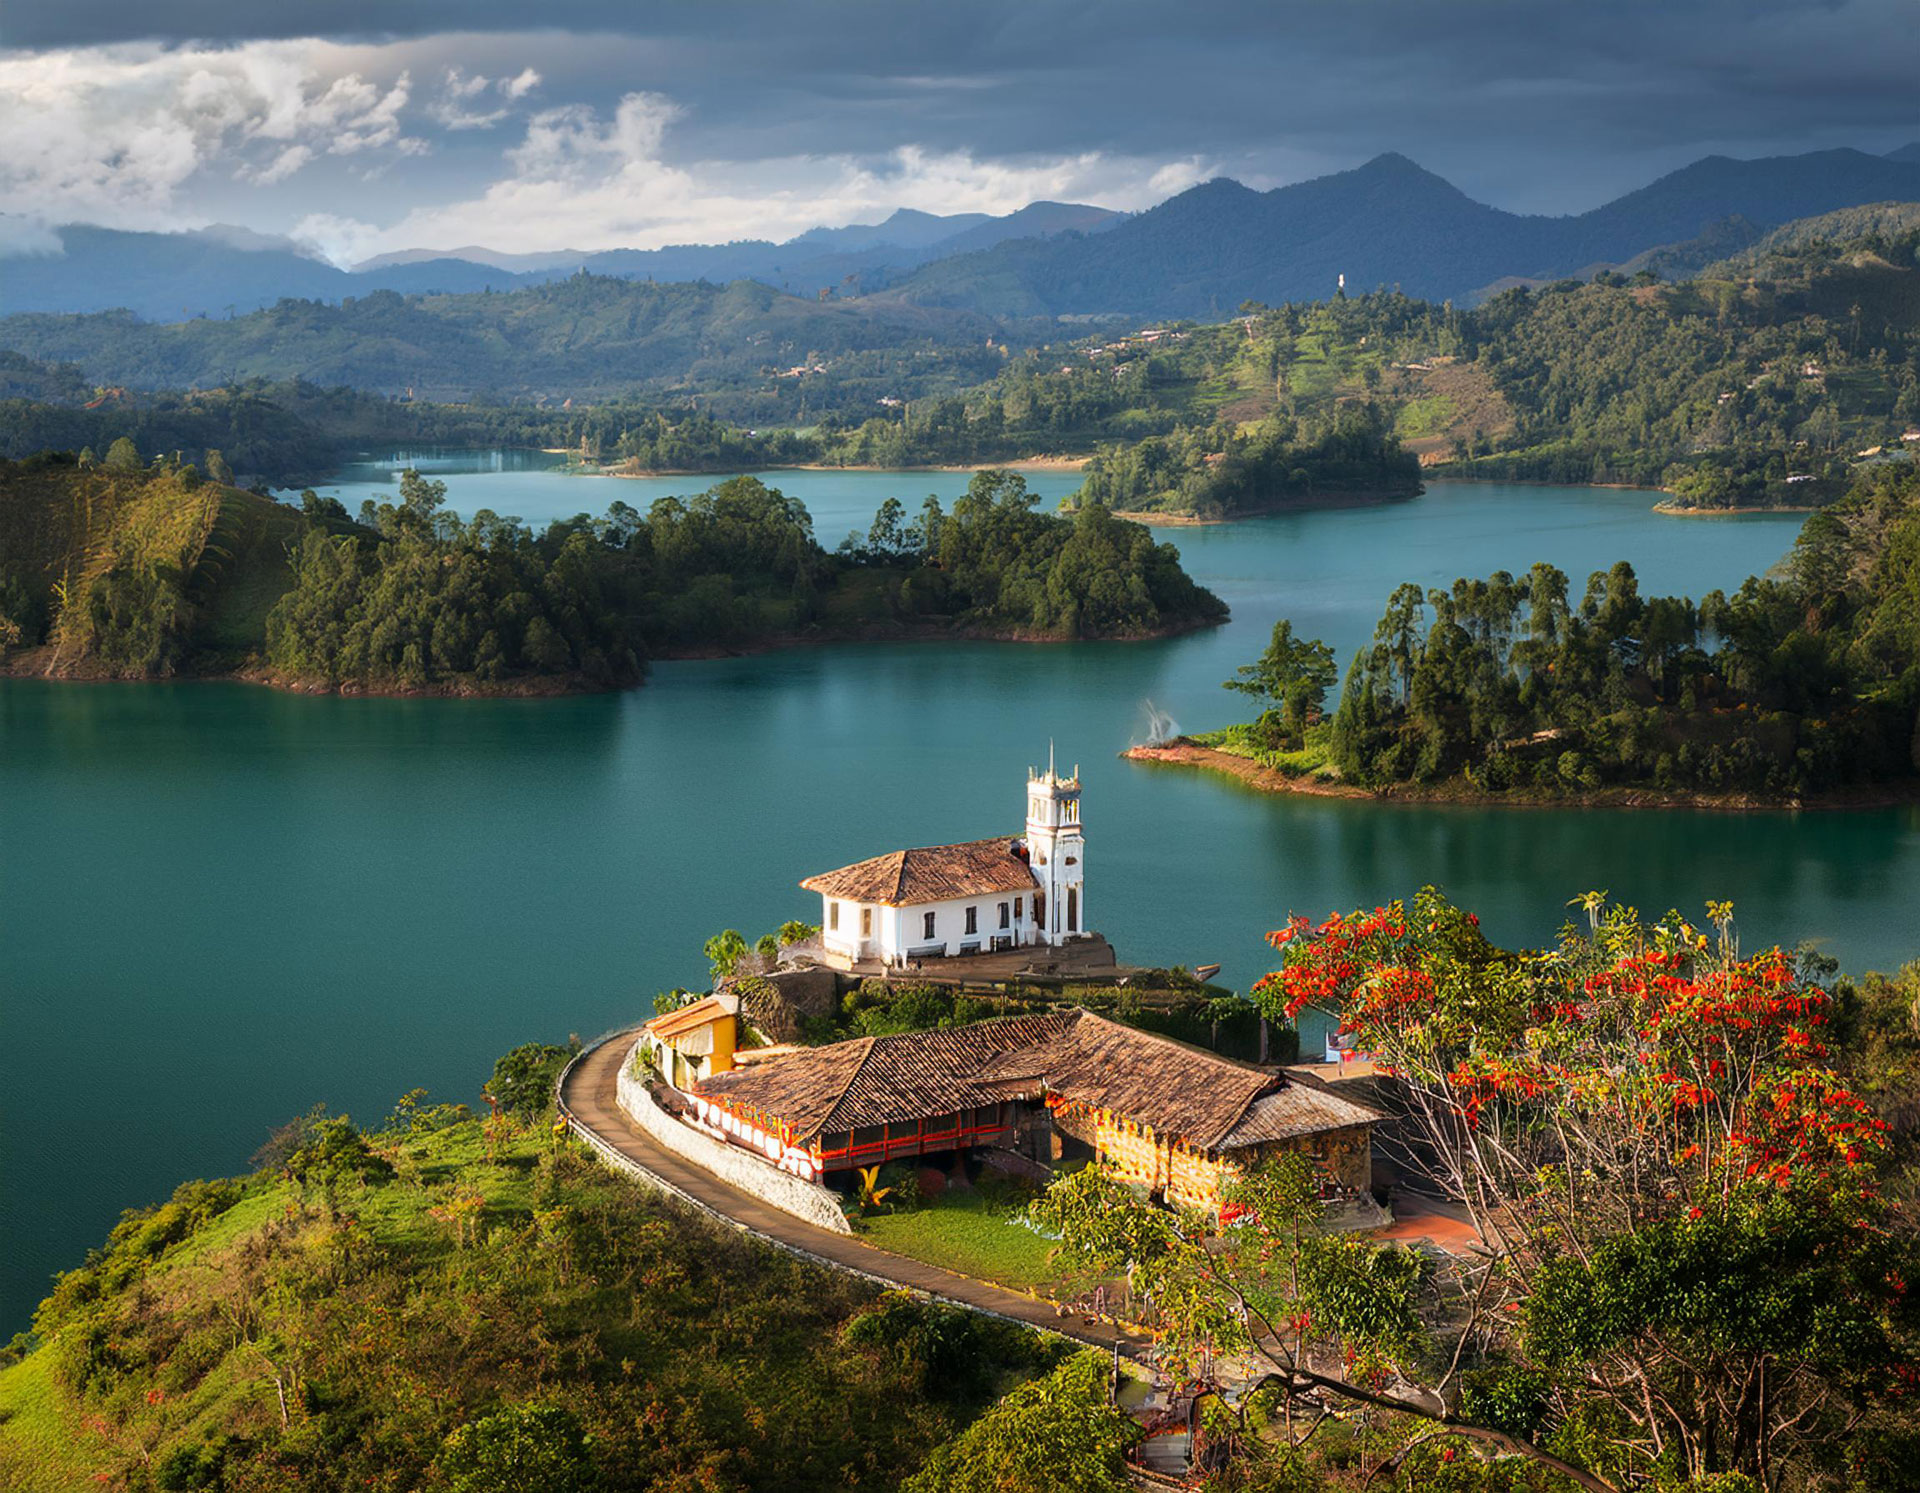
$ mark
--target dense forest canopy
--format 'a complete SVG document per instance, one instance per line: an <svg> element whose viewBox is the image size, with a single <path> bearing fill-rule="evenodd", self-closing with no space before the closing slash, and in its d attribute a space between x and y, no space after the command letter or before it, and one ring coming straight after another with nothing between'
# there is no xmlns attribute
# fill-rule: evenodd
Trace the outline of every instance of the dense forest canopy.
<svg viewBox="0 0 1920 1493"><path fill-rule="evenodd" d="M1095 506L1067 518L1039 513L1022 477L998 470L979 473L949 514L932 498L912 522L897 499L884 504L869 532L829 553L817 540L805 506L751 477L733 478L691 498L661 498L645 514L617 501L601 519L582 515L534 530L484 510L466 520L444 509L445 484L403 473L398 503L365 503L358 515L309 491L298 510L212 481L162 455L150 466L124 437L103 457L38 457L0 471L0 652L33 649L42 671L132 677L257 668L286 683L390 689L493 690L533 682L602 688L635 682L647 657L804 638L966 635L1040 640L1150 636L1225 620L1226 607L1186 575L1173 548Z"/></svg>
<svg viewBox="0 0 1920 1493"><path fill-rule="evenodd" d="M1132 446L1099 452L1087 464L1084 486L1074 496L1074 503L1099 503L1115 510L1187 514L1210 520L1320 503L1416 496L1421 490L1418 461L1393 438L1382 410L1371 404L1346 407L1319 419L1274 415L1252 426L1237 429L1221 421L1202 429L1182 426L1166 437L1149 437Z"/></svg>
<svg viewBox="0 0 1920 1493"><path fill-rule="evenodd" d="M1615 785L1786 796L1916 776L1920 767L1920 475L1910 462L1867 468L1843 502L1810 518L1779 574L1701 598L1644 596L1625 562L1591 576L1577 597L1566 575L1548 565L1428 591L1408 583L1391 596L1371 644L1352 661L1332 728L1332 760L1351 781L1375 785L1463 778L1478 789L1592 790Z"/></svg>

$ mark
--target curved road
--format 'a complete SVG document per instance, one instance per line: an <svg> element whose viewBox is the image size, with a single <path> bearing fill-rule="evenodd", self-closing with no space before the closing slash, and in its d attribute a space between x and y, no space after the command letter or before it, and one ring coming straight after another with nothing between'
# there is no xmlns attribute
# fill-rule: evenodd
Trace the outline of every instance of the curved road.
<svg viewBox="0 0 1920 1493"><path fill-rule="evenodd" d="M579 1057L561 1077L558 1095L562 1114L586 1142L627 1169L696 1208L796 1255L881 1283L1046 1330L1107 1350L1117 1343L1123 1356L1143 1360L1148 1340L1100 1322L1060 1313L1054 1304L877 1248L856 1237L823 1230L737 1189L659 1145L628 1119L615 1100L618 1071L640 1032L637 1028L614 1035Z"/></svg>

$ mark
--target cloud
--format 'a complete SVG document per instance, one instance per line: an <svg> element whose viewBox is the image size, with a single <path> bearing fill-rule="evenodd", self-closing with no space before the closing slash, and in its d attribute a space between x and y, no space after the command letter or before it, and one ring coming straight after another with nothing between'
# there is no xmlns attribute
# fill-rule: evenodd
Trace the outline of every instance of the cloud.
<svg viewBox="0 0 1920 1493"><path fill-rule="evenodd" d="M984 160L964 151L939 151L908 143L870 156L791 156L747 162L716 160L675 164L668 159L669 131L684 115L677 102L657 93L634 92L623 96L609 113L574 104L542 110L529 117L523 137L503 154L503 173L472 198L416 208L387 228L336 215L312 215L297 227L295 235L340 264L384 250L483 243L501 250L640 248L747 238L785 240L813 226L879 218L902 206L942 214L977 212L1004 214L1039 199L1095 200L1111 206L1142 207L1214 175L1212 165L1198 156L1175 162L1115 158L1096 152L1040 159Z"/></svg>
<svg viewBox="0 0 1920 1493"><path fill-rule="evenodd" d="M23 257L56 256L64 254L64 246L58 233L49 225L36 219L0 213L0 259Z"/></svg>
<svg viewBox="0 0 1920 1493"><path fill-rule="evenodd" d="M1748 156L1848 144L1883 150L1911 139L1920 43L1909 0L1623 0L1592 6L1421 0L1191 0L1174 26L1162 0L983 0L945 7L848 6L845 0L708 0L704 5L634 6L630 0L552 0L534 16L504 0L464 0L460 32L447 32L445 0L388 0L376 41L311 39L349 24L324 0L145 0L22 0L7 17L12 50L0 53L0 211L129 227L183 227L218 217L374 249L488 243L533 250L787 236L815 224L867 220L903 205L939 212L1003 211L1040 196L1139 208L1216 173L1264 188L1356 165L1381 150L1402 150L1480 199L1518 211L1580 211L1709 152Z"/></svg>
<svg viewBox="0 0 1920 1493"><path fill-rule="evenodd" d="M424 152L428 144L403 126L412 86L404 68L380 77L344 66L344 50L321 42L252 44L229 48L168 48L139 44L35 55L0 54L0 197L0 211L26 212L51 221L81 220L123 227L176 227L196 216L181 203L188 185L211 173L262 186L285 181L322 157L358 157L369 163Z"/></svg>
<svg viewBox="0 0 1920 1493"><path fill-rule="evenodd" d="M517 75L495 79L478 74L469 76L458 65L447 69L439 96L427 106L427 113L448 130L472 130L489 128L505 120L514 111L508 106L525 98L541 81L541 75L529 66ZM504 102L495 103L495 97Z"/></svg>

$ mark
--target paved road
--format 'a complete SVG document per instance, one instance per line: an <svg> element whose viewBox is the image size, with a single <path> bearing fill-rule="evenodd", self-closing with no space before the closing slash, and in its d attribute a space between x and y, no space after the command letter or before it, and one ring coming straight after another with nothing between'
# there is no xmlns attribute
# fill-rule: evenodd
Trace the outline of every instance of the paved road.
<svg viewBox="0 0 1920 1493"><path fill-rule="evenodd" d="M737 1189L657 1144L627 1118L616 1102L616 1076L638 1033L638 1029L615 1035L577 1061L562 1082L560 1097L576 1131L612 1150L687 1203L790 1252L880 1282L1051 1331L1108 1350L1118 1340L1121 1354L1136 1360L1143 1359L1147 1340L1103 1323L1062 1315L1050 1303L877 1248L857 1238L821 1229Z"/></svg>

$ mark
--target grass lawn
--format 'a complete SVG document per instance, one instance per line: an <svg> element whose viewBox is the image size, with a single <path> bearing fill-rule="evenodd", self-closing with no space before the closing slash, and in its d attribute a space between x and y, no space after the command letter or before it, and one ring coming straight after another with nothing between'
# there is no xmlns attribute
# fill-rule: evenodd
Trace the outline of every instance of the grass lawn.
<svg viewBox="0 0 1920 1493"><path fill-rule="evenodd" d="M1306 728L1303 748L1296 750L1272 750L1263 747L1253 739L1253 727L1249 724L1235 725L1211 732L1197 733L1190 738L1195 744L1231 755L1243 757L1280 772L1294 776L1316 774L1328 767L1331 759L1331 723L1324 721Z"/></svg>
<svg viewBox="0 0 1920 1493"><path fill-rule="evenodd" d="M911 1211L873 1215L858 1224L859 1235L878 1247L972 1277L1016 1289L1048 1292L1045 1288L1067 1286L1073 1274L1048 1258L1055 1244L1022 1225L1018 1211L996 1206L975 1194L961 1193L934 1200Z"/></svg>

